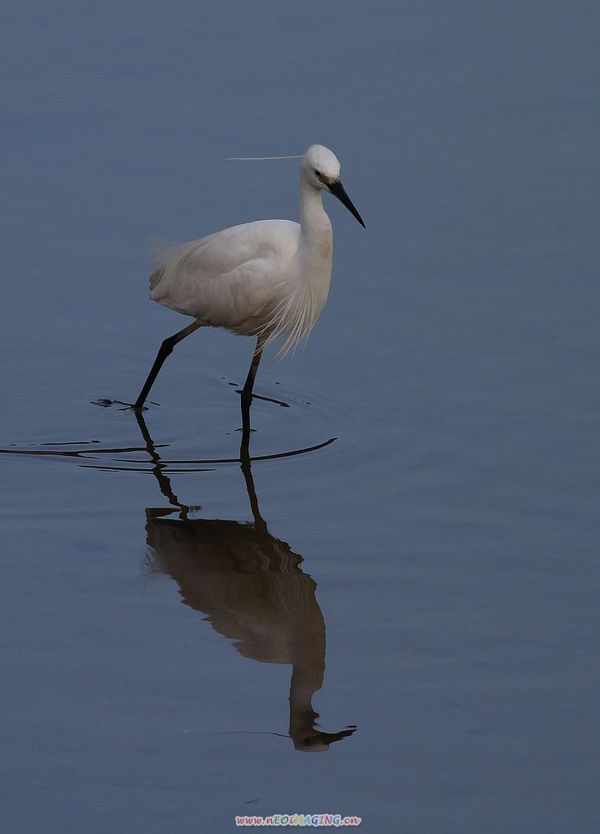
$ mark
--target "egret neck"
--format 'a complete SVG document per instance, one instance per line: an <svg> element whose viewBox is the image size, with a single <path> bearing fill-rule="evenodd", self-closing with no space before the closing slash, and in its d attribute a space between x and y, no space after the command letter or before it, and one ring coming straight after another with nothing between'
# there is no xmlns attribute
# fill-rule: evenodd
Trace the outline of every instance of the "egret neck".
<svg viewBox="0 0 600 834"><path fill-rule="evenodd" d="M322 191L314 187L306 178L301 169L299 186L300 200L300 221L301 231L298 252L301 283L310 291L315 303L317 315L327 299L330 284L332 267L332 228L331 223L322 203Z"/></svg>

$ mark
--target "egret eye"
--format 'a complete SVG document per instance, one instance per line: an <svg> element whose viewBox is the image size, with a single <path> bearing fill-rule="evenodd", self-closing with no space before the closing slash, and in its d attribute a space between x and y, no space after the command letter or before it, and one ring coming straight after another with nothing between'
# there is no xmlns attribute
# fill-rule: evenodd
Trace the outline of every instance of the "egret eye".
<svg viewBox="0 0 600 834"><path fill-rule="evenodd" d="M317 177L319 177L321 176L321 172L315 169L314 172Z"/></svg>

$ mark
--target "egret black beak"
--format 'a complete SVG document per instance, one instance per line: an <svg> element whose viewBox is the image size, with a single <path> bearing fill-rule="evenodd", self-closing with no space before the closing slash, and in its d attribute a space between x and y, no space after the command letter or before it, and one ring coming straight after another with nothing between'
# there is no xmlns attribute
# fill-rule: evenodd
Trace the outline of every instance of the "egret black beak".
<svg viewBox="0 0 600 834"><path fill-rule="evenodd" d="M347 194L340 180L337 180L328 186L331 193L339 199L342 204L346 207L361 225L366 228L365 224L357 210Z"/></svg>

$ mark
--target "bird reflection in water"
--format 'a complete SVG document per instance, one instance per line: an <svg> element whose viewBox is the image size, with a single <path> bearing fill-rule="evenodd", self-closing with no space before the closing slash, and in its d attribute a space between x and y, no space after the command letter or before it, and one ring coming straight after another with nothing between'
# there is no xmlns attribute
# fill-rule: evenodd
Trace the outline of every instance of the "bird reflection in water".
<svg viewBox="0 0 600 834"><path fill-rule="evenodd" d="M240 460L253 518L251 522L189 518L190 508L177 499L142 415L139 411L136 415L160 490L170 503L170 509L147 509L147 542L150 548L153 568L172 577L178 584L183 603L204 614L216 632L230 640L243 657L263 662L291 665L289 736L298 751L325 751L333 743L351 735L357 728L353 725L334 733L323 732L316 727L318 715L313 709L311 697L322 688L325 666L325 623L315 595L316 582L300 569L302 557L293 551L287 543L271 535L260 511L252 475L248 431L243 431ZM168 518L175 512L179 518Z"/></svg>

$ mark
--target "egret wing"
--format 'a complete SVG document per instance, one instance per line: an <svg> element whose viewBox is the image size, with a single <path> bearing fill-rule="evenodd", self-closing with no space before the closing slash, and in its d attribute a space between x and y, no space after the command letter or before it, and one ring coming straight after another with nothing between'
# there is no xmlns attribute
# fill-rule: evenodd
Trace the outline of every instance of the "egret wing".
<svg viewBox="0 0 600 834"><path fill-rule="evenodd" d="M263 308L277 300L278 289L297 250L300 230L299 224L283 220L266 220L228 228L202 239L166 248L159 256L159 267L150 278L151 299L179 312L192 316L209 325L227 327L245 332L242 326L246 320L255 320Z"/></svg>

